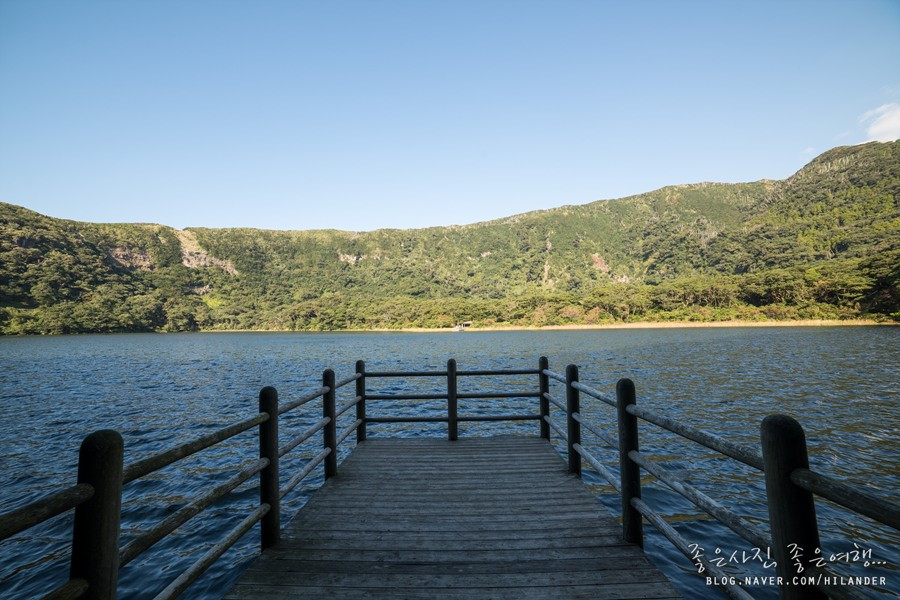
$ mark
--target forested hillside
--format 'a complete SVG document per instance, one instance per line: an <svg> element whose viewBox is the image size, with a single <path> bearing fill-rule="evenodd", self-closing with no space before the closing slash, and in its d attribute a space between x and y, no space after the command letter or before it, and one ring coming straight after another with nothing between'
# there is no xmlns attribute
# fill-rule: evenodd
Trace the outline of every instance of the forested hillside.
<svg viewBox="0 0 900 600"><path fill-rule="evenodd" d="M338 231L280 231L193 228L181 231L160 225L83 223L50 218L14 205L0 204L0 330L5 334L214 329L326 330L449 326L469 320L475 326L592 324L642 320L682 320L868 318L900 321L900 141L837 148L820 156L787 180L737 184L706 183L674 186L628 198L528 213L494 221L463 226L357 233Z"/></svg>

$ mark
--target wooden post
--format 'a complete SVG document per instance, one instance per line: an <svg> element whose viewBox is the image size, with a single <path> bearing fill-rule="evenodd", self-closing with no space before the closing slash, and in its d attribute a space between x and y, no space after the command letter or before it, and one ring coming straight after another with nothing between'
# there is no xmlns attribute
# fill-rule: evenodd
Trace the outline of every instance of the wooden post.
<svg viewBox="0 0 900 600"><path fill-rule="evenodd" d="M539 362L539 390L540 394L539 405L539 411L541 416L540 425L540 437L546 439L550 439L550 427L546 420L549 415L549 401L546 396L549 392L549 377L543 373L549 369L549 363L547 357L540 357Z"/></svg>
<svg viewBox="0 0 900 600"><path fill-rule="evenodd" d="M791 585L791 580L795 577L809 574L806 570L820 545L813 494L792 483L790 475L796 469L809 467L808 456L804 431L798 422L789 416L777 414L768 416L761 423L761 437L767 499L776 570L783 583L779 587L779 597L784 600L825 599L826 595L812 585Z"/></svg>
<svg viewBox="0 0 900 600"><path fill-rule="evenodd" d="M642 514L630 504L632 498L641 498L640 466L629 458L628 452L639 450L637 417L627 412L626 407L636 403L635 387L631 379L620 379L616 385L619 443L620 472L621 482L621 499L623 526L623 536L625 541L643 546Z"/></svg>
<svg viewBox="0 0 900 600"><path fill-rule="evenodd" d="M361 376L356 380L356 395L359 399L356 405L356 419L362 421L357 428L356 433L357 444L366 440L366 415L365 392L366 388L365 375L365 362L359 359L356 363L356 373Z"/></svg>
<svg viewBox="0 0 900 600"><path fill-rule="evenodd" d="M323 373L323 386L328 390L323 395L323 418L330 418L330 420L323 430L324 434L324 448L329 448L332 450L325 459L324 463L325 479L331 478L337 474L337 447L336 436L335 379L335 375L332 369L326 369Z"/></svg>
<svg viewBox="0 0 900 600"><path fill-rule="evenodd" d="M267 514L261 519L261 546L263 550L278 543L280 539L280 493L278 423L278 395L276 389L272 387L264 387L259 393L259 411L270 415L267 420L259 424L259 452L260 458L269 459L269 464L260 471L260 504L268 504L270 508Z"/></svg>
<svg viewBox="0 0 900 600"><path fill-rule="evenodd" d="M116 596L119 561L119 546L122 481L124 446L121 435L113 430L101 430L88 435L82 442L79 455L78 482L92 485L95 494L87 501L76 508L73 531L70 578L87 580L89 588L83 598L94 600L114 600Z"/></svg>
<svg viewBox="0 0 900 600"><path fill-rule="evenodd" d="M568 471L580 478L582 473L581 464L581 456L574 448L575 444L581 445L581 439L580 422L574 419L574 415L580 412L580 394L578 390L574 388L572 384L578 381L578 367L573 364L567 366L566 371L567 424L567 435Z"/></svg>
<svg viewBox="0 0 900 600"><path fill-rule="evenodd" d="M448 436L450 441L456 441L458 438L458 420L457 375L457 365L455 359L449 359L447 365L448 391Z"/></svg>

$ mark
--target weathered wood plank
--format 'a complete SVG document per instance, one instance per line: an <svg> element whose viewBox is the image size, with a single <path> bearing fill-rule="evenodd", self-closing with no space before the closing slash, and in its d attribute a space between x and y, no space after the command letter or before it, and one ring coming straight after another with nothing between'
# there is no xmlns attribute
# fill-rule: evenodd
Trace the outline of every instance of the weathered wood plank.
<svg viewBox="0 0 900 600"><path fill-rule="evenodd" d="M540 598L676 598L680 596L637 546L623 542L619 525L578 479L568 474L566 466L547 441L536 437L464 438L458 440L369 438L358 446L283 531L282 540L253 563L226 598L234 600L289 598L512 598L519 599Z"/></svg>
<svg viewBox="0 0 900 600"><path fill-rule="evenodd" d="M417 550L376 550L372 551L358 550L306 550L298 548L285 551L273 547L263 555L273 560L277 557L295 557L310 560L338 561L342 560L361 561L394 561L458 562L462 560L488 561L495 560L506 561L523 560L536 555L533 549L521 550L484 550L480 551L454 550L421 551ZM559 548L543 549L539 555L549 560L604 558L611 556L640 556L640 551L632 551L630 546L620 541L618 546L595 546L579 548Z"/></svg>
<svg viewBox="0 0 900 600"><path fill-rule="evenodd" d="M617 526L603 527L560 528L515 530L481 530L473 532L457 531L412 531L402 532L384 528L361 531L355 527L342 529L338 528L318 529L306 528L301 532L293 531L283 536L287 538L298 536L311 540L371 540L390 539L398 541L411 540L458 540L462 541L475 540L547 540L585 538L601 536L621 536L621 528Z"/></svg>
<svg viewBox="0 0 900 600"><path fill-rule="evenodd" d="M378 588L444 588L451 589L497 587L531 587L535 585L534 573L495 573L465 574L446 572L438 574L401 574L391 573L371 574L349 573L306 573L303 577L303 585L314 586L380 589ZM653 567L610 570L596 570L545 572L541 574L542 587L552 587L570 585L606 585L634 583L648 581L665 581L664 576ZM296 573L283 570L264 572L260 571L248 572L244 579L249 584L256 583L272 585L296 585Z"/></svg>
<svg viewBox="0 0 900 600"><path fill-rule="evenodd" d="M279 586L265 585L244 586L235 589L233 595L228 596L229 600L270 600L282 598L337 598L349 600L370 600L388 598L402 598L406 600L469 600L487 598L494 600L546 600L550 598L564 598L570 600L677 600L683 598L674 591L669 583L650 583L622 584L608 586L585 585L559 586L539 586L504 588L496 587L453 589L417 588L395 588L390 590L331 587Z"/></svg>
<svg viewBox="0 0 900 600"><path fill-rule="evenodd" d="M302 539L304 550L314 552L324 550L369 551L389 551L394 550L424 552L428 551L448 552L448 546L453 552L496 551L498 539L478 540L460 540L454 541L404 537L382 536L378 539L367 538L355 540L351 538L329 539L317 539L306 535L287 539ZM502 545L505 550L566 549L586 547L591 549L599 544L617 545L621 542L619 533L605 536L576 537L565 539L546 540L542 539L528 539L522 540L506 539L502 540Z"/></svg>
<svg viewBox="0 0 900 600"><path fill-rule="evenodd" d="M611 556L600 559L595 558L562 560L532 559L510 561L448 562L429 562L425 561L413 562L355 561L344 560L340 561L306 560L284 556L277 558L278 570L300 573L403 573L407 574L474 573L544 573L604 570L651 567L652 563L643 555L631 553L626 556ZM267 566L256 563L247 568L247 574L253 571L268 571Z"/></svg>

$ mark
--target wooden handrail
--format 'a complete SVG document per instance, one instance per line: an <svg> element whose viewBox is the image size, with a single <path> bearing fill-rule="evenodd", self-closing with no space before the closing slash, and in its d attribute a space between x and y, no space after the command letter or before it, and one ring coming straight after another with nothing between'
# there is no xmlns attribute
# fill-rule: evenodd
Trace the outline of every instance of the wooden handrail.
<svg viewBox="0 0 900 600"><path fill-rule="evenodd" d="M89 588L88 582L84 579L69 579L45 596L42 600L77 600L83 597Z"/></svg>
<svg viewBox="0 0 900 600"><path fill-rule="evenodd" d="M805 458L806 452L801 426L788 417L777 415L764 420L764 431L774 423L788 423L794 439L802 440L789 448L771 449L762 453L635 404L633 386L629 380L620 380L617 385L617 402L612 402L604 393L543 368L542 375L566 385L568 395L571 388L618 407L619 441L615 440L586 421L579 412L573 415L580 428L594 433L607 444L620 448L620 473L618 478L579 443L572 446L567 434L549 418L545 418L578 455L605 477L622 497L624 539L639 540L633 533L643 517L656 526L658 530L688 557L708 569L711 574L720 573L719 581L729 596L737 598L749 597L741 587L731 583L734 579L690 552L684 539L640 497L640 467L757 547L785 548L787 539L803 539L799 546L818 548L818 538L815 521L813 495L820 495L858 514L863 515L895 528L900 528L900 509L891 500L810 469L804 459L785 467L779 463L785 456ZM637 446L637 422L638 418L762 471L778 484L767 492L773 532L772 537L684 481L676 474L642 454ZM792 586L789 572L780 569L782 598L818 599L825 596L816 586ZM865 597L851 588L823 586L831 598L851 600ZM807 563L804 567L806 572L837 579L834 573ZM543 395L571 419L572 412L548 392ZM773 465L767 465L763 457L768 454ZM771 474L777 469L782 469L779 475Z"/></svg>
<svg viewBox="0 0 900 600"><path fill-rule="evenodd" d="M797 468L791 472L790 477L793 483L810 492L818 495L846 508L897 529L900 529L900 507L895 503L865 491L856 486L851 486L837 480L830 476L818 473L805 468Z"/></svg>
<svg viewBox="0 0 900 600"><path fill-rule="evenodd" d="M280 405L279 414L282 414L304 405L311 401L321 397L329 390L323 387L318 390L295 400Z"/></svg>
<svg viewBox="0 0 900 600"><path fill-rule="evenodd" d="M271 507L267 504L262 504L230 531L222 540L207 551L190 567L179 576L154 598L154 600L164 600L175 598L183 592L219 558L257 523L270 513Z"/></svg>
<svg viewBox="0 0 900 600"><path fill-rule="evenodd" d="M252 428L267 420L269 416L264 413L260 414L178 446L169 450L152 455L125 467L123 473L123 485L162 469L180 460L228 439Z"/></svg>
<svg viewBox="0 0 900 600"><path fill-rule="evenodd" d="M644 420L697 443L707 448L717 451L756 469L763 470L763 464L762 455L753 449L741 446L730 441L710 433L680 422L672 418L664 416L633 404L627 409L629 413Z"/></svg>
<svg viewBox="0 0 900 600"><path fill-rule="evenodd" d="M361 376L358 372L348 377L335 383L335 389L339 389L345 386L358 380Z"/></svg>
<svg viewBox="0 0 900 600"><path fill-rule="evenodd" d="M331 421L330 418L323 418L315 424L296 437L279 449L279 456L283 456L304 442L323 429Z"/></svg>
<svg viewBox="0 0 900 600"><path fill-rule="evenodd" d="M540 374L540 369L500 369L498 370L461 370L457 371L457 376L463 377L472 376L500 376L523 375L536 375Z"/></svg>
<svg viewBox="0 0 900 600"><path fill-rule="evenodd" d="M0 541L19 533L58 515L73 509L90 499L94 494L94 488L90 484L83 483L62 489L27 505L7 513L0 524Z"/></svg>
<svg viewBox="0 0 900 600"><path fill-rule="evenodd" d="M384 371L366 372L366 378L399 378L422 377L447 377L447 370L443 371L424 371L420 372L412 371Z"/></svg>
<svg viewBox="0 0 900 600"><path fill-rule="evenodd" d="M199 494L188 503L151 528L145 534L133 539L120 550L120 567L124 566L132 561L152 546L163 539L200 512L269 466L268 458L260 458L242 469L228 480L210 490Z"/></svg>

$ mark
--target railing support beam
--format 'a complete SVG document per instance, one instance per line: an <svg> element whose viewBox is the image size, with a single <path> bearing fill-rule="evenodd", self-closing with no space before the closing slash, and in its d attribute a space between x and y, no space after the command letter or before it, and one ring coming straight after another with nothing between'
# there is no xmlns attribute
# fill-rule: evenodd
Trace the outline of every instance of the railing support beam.
<svg viewBox="0 0 900 600"><path fill-rule="evenodd" d="M355 383L356 389L356 395L358 399L356 406L356 418L361 422L356 430L356 438L357 444L365 441L367 432L366 427L366 392L365 369L365 362L359 359L356 363L356 372L359 376Z"/></svg>
<svg viewBox="0 0 900 600"><path fill-rule="evenodd" d="M827 598L825 594L813 586L790 585L791 580L807 569L820 546L813 494L791 482L791 473L796 469L808 469L809 465L805 434L799 423L789 416L777 414L766 417L761 423L761 439L765 476L767 500L777 574L784 583L779 586L779 597L783 600L815 600Z"/></svg>
<svg viewBox="0 0 900 600"><path fill-rule="evenodd" d="M550 436L550 427L545 418L549 416L550 410L549 401L546 395L549 393L549 377L543 372L549 369L549 362L547 357L542 356L539 360L539 391L540 395L539 402L539 411L541 416L540 423L540 437L549 440Z"/></svg>
<svg viewBox="0 0 900 600"><path fill-rule="evenodd" d="M567 366L566 371L567 424L567 445L568 467L569 472L580 478L582 474L580 454L575 450L575 446L581 444L581 425L574 415L580 412L580 392L572 384L578 381L578 367L572 364Z"/></svg>
<svg viewBox="0 0 900 600"><path fill-rule="evenodd" d="M450 441L456 441L458 438L458 423L457 372L457 364L455 359L449 359L447 365L448 399L448 437Z"/></svg>
<svg viewBox="0 0 900 600"><path fill-rule="evenodd" d="M280 539L280 491L278 421L278 395L276 389L272 387L264 387L259 393L259 412L268 414L268 419L259 424L259 457L269 460L269 464L260 471L260 504L269 504L269 510L261 520L261 546L263 550L278 543Z"/></svg>
<svg viewBox="0 0 900 600"><path fill-rule="evenodd" d="M632 498L641 499L640 468L629 456L630 451L639 451L637 417L627 412L627 407L636 403L636 395L634 383L629 379L625 378L619 380L616 387L619 442L619 453L621 488L621 498L623 529L623 538L628 542L643 546L643 529L642 517L640 513L631 503Z"/></svg>
<svg viewBox="0 0 900 600"><path fill-rule="evenodd" d="M73 530L70 578L87 580L89 588L83 598L91 600L114 600L116 595L119 561L119 547L124 444L120 434L113 430L100 430L87 436L80 446L78 472L78 483L92 485L95 494L87 501L76 508Z"/></svg>
<svg viewBox="0 0 900 600"><path fill-rule="evenodd" d="M324 473L325 479L329 479L337 474L337 450L336 415L335 400L336 394L335 387L336 381L333 369L326 369L323 373L323 387L328 389L323 395L323 417L330 419L323 429L324 435L324 449L331 449L324 462Z"/></svg>

